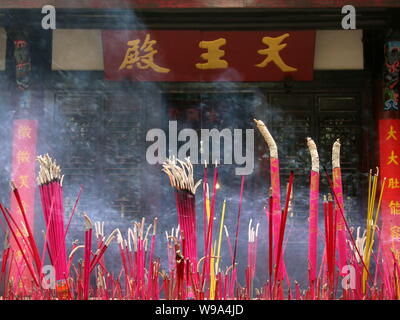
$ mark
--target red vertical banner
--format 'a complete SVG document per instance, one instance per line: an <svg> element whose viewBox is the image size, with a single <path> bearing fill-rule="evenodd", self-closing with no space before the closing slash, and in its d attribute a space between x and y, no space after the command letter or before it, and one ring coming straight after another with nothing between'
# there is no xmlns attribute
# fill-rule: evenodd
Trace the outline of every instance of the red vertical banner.
<svg viewBox="0 0 400 320"><path fill-rule="evenodd" d="M393 252L399 262L400 260L400 119L379 119L380 158L381 180L386 176L387 181L383 195L381 207L382 223L381 242L383 246L384 260L387 264L384 262L385 269L393 270Z"/></svg>
<svg viewBox="0 0 400 320"><path fill-rule="evenodd" d="M11 179L15 184L19 191L26 214L28 222L33 230L35 197L35 167L36 151L37 129L37 121L28 119L19 119L14 121L13 128L12 163L12 170ZM15 241L11 237L10 247L14 254L11 263L9 280L13 279L14 288L18 288L19 292L29 289L32 280L22 256L22 253ZM21 232L26 232L23 221L22 213L14 196L11 193L11 213L14 219L20 228ZM23 244L23 250L28 254L28 248ZM16 236L20 238L23 236L17 231ZM21 244L25 243L20 239Z"/></svg>

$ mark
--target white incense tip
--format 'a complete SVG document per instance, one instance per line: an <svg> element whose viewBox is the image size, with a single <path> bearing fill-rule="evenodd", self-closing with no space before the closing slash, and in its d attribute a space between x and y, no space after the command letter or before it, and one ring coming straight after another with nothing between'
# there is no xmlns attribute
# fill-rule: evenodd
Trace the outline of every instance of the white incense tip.
<svg viewBox="0 0 400 320"><path fill-rule="evenodd" d="M85 213L83 213L83 216L85 224L85 229L88 230L92 229L93 225L91 220L87 214Z"/></svg>
<svg viewBox="0 0 400 320"><path fill-rule="evenodd" d="M10 181L10 186L13 191L17 189L17 188L14 182L12 181Z"/></svg>
<svg viewBox="0 0 400 320"><path fill-rule="evenodd" d="M171 186L178 190L187 191L194 195L198 186L201 184L201 180L196 183L194 181L193 170L193 166L189 158L187 158L182 161L179 159L169 158L163 163L163 167L162 171L163 171L169 176Z"/></svg>
<svg viewBox="0 0 400 320"><path fill-rule="evenodd" d="M276 143L271 134L264 123L264 122L260 120L254 119L254 121L256 124L256 125L264 139L268 146L270 151L270 157L278 159L278 151Z"/></svg>
<svg viewBox="0 0 400 320"><path fill-rule="evenodd" d="M340 139L337 139L333 145L332 152L332 168L340 168L340 149L341 145L340 143Z"/></svg>
<svg viewBox="0 0 400 320"><path fill-rule="evenodd" d="M312 139L308 137L307 139L307 143L311 157L312 167L312 171L319 172L319 157L316 144L315 143Z"/></svg>
<svg viewBox="0 0 400 320"><path fill-rule="evenodd" d="M227 237L229 237L229 233L227 228L225 224L224 227L224 229Z"/></svg>

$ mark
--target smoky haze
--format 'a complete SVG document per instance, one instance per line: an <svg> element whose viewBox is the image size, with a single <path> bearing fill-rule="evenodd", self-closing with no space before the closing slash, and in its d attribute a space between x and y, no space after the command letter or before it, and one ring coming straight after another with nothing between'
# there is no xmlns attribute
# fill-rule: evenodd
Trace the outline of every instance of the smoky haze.
<svg viewBox="0 0 400 320"><path fill-rule="evenodd" d="M146 217L146 227L158 217L158 229L155 252L162 260L162 269L167 268L165 231L169 232L178 224L175 204L175 195L160 165L150 165L145 160L145 152L150 143L145 141L146 131L155 128L167 129L168 120L178 120L178 129L191 128L195 130L208 129L255 129L253 118L264 120L269 126L272 109L274 122L284 118L284 111L266 101L265 94L254 86L244 89L233 83L216 83L198 84L196 94L191 94L192 89L182 85L181 93L168 93L166 84L145 83L132 85L128 83L111 84L99 78L93 83L90 74L59 71L57 75L58 81L46 92L53 97L45 99L43 116L39 120L38 154L47 153L56 158L66 176L64 182L64 196L66 222L82 185L83 191L67 237L68 252L72 242L77 238L82 245L84 237L83 211L87 213L93 221L105 221L105 237L115 228L120 228L125 238L128 227L133 227L133 222ZM307 284L307 269L309 178L310 159L305 140L302 148L295 149L290 139L282 140L273 128L270 132L276 136L281 159L286 163L281 176L282 203L284 201L288 172L293 169L295 173L294 193L291 212L288 219L285 238L286 248L285 259L290 279L299 281L303 289ZM239 234L237 263L239 282L244 285L244 274L247 263L247 232L249 220L253 219L253 225L260 224L255 287L260 287L267 279L268 230L265 209L270 185L268 148L259 134L255 131L255 165L253 174L245 177L245 187ZM236 166L221 164L219 168L220 186L216 198L214 239L217 239L223 199L227 200L225 221L233 245L237 220L241 177L234 174ZM10 194L9 183L11 173L12 107L1 105L0 122L0 200L8 206ZM201 257L203 252L203 194L200 186L196 195L198 246ZM117 245L113 242L106 254L106 264L117 276L121 266ZM35 233L42 249L41 230L45 228L38 196L36 196ZM113 108L108 104L117 95L132 99L113 114ZM224 234L221 266L224 271L231 263ZM324 175L321 170L321 181L325 181L320 198L319 230L323 234L322 192L328 192ZM133 13L126 21L128 28L146 28ZM355 225L361 212L356 201L350 209L353 216L350 221ZM203 179L203 166L198 164L195 168L195 180ZM213 166L209 166L208 177L210 190L212 185ZM319 237L319 262L322 254L324 240ZM323 156L324 164L330 169L329 157ZM236 79L241 77L235 70L228 69ZM186 115L193 110L199 114L191 118ZM78 252L76 258L81 259L84 251ZM170 111L176 111L179 116L172 116Z"/></svg>

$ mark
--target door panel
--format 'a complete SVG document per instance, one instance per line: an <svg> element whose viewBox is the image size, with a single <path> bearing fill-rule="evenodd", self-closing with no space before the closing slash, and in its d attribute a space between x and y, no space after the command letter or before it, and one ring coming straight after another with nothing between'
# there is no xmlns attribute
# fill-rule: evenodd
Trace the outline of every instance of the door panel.
<svg viewBox="0 0 400 320"><path fill-rule="evenodd" d="M145 139L143 135L144 131L143 110L139 97L132 94L105 94L101 96L90 92L80 92L59 92L55 93L54 132L59 132L56 138L55 153L60 161L65 176L66 212L70 212L80 185L84 187L79 209L81 211L87 211L95 216L96 212L103 217L110 215L130 218L137 217L143 210L141 199L142 189L140 167L143 161Z"/></svg>
<svg viewBox="0 0 400 320"><path fill-rule="evenodd" d="M359 199L360 186L361 152L362 144L361 111L359 95L353 94L342 95L336 94L324 95L320 94L281 94L271 93L268 99L269 103L266 111L268 122L278 146L280 160L282 185L287 182L290 170L295 170L294 194L307 199L308 193L310 162L310 157L305 138L309 136L313 138L318 146L321 167L321 193L331 192L323 170L324 165L329 171L331 167L331 154L333 144L338 137L341 141L341 164L343 175L343 182L346 206L350 210L354 209ZM304 217L308 209L307 201L293 199L295 210Z"/></svg>

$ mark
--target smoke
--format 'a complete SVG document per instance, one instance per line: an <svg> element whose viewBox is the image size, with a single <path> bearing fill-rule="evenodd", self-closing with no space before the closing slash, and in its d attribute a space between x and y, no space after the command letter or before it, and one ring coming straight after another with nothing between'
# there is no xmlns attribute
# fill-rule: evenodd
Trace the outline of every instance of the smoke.
<svg viewBox="0 0 400 320"><path fill-rule="evenodd" d="M3 190L0 194L0 201L8 205L10 192L6 192L10 190L9 182L11 174L11 155L12 133L12 125L13 112L7 103L2 102L4 103L0 103L1 112L0 113L0 143L1 147L0 158L0 165L2 169L0 172L0 190Z"/></svg>
<svg viewBox="0 0 400 320"><path fill-rule="evenodd" d="M94 79L92 74L59 71L55 74L58 80L54 87L54 98L45 104L43 117L39 122L39 134L38 153L48 153L57 159L65 175L64 186L64 202L67 222L81 186L83 191L67 237L68 251L75 238L82 244L84 231L82 213L86 212L93 221L105 221L105 237L115 228L120 228L124 236L135 221L140 221L142 216L146 217L146 227L158 217L158 229L155 255L161 258L163 268L167 268L166 240L164 234L178 225L174 191L160 166L150 166L145 160L146 143L144 134L154 127L167 130L168 120L178 120L178 130L185 128L202 129L254 129L253 118L261 119L272 126L271 131L278 145L282 169L281 185L282 202L284 201L288 174L291 169L295 172L294 194L285 237L285 260L290 279L297 279L304 289L307 283L307 268L309 177L310 159L306 145L307 128L300 132L289 126L282 127L288 119L286 112L268 102L263 92L255 86L249 85L245 89L235 83L225 82L204 83L195 85L194 93L189 84L177 93L165 93L166 84L148 83L109 83L100 79ZM239 234L237 255L239 280L244 286L244 271L247 265L247 230L250 219L260 224L255 285L259 288L267 279L268 233L265 209L270 185L269 176L269 157L267 147L257 131L256 138L254 174L245 177L245 187ZM220 164L219 169L219 185L215 206L214 239L217 239L223 200L227 201L225 221L233 247L235 240L241 177L234 174L235 165ZM0 201L9 204L9 188L8 183L11 172L12 110L1 104L0 133L1 148L0 157ZM203 193L200 187L196 195L198 245L201 257L203 253ZM106 254L106 265L118 276L121 267L117 245L113 243ZM41 239L39 231L45 228L38 197L34 224L37 239ZM223 234L221 266L222 270L230 266L231 261L225 235ZM146 29L133 12L131 17L125 17L127 26ZM222 77L239 80L241 75L230 68ZM352 213L360 211L358 204L346 200L347 209ZM203 165L198 165L195 169L196 181L203 178ZM324 175L321 171L322 190L320 194L329 192ZM323 233L322 194L320 204L319 228ZM321 150L323 164L330 163L327 150ZM211 195L213 169L211 165L208 178ZM320 258L323 250L323 240L320 236L319 245ZM292 142L299 137L305 142L299 145ZM349 176L344 172L344 181L351 181L354 177ZM78 252L77 257L81 259L83 252ZM286 130L285 134L280 134L281 130ZM358 220L352 216L352 222Z"/></svg>

